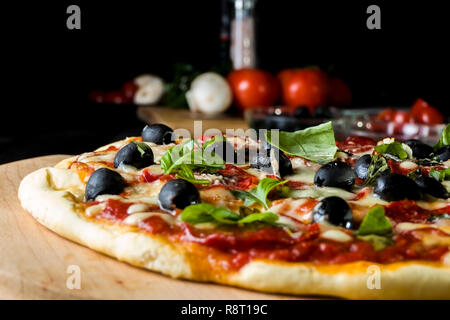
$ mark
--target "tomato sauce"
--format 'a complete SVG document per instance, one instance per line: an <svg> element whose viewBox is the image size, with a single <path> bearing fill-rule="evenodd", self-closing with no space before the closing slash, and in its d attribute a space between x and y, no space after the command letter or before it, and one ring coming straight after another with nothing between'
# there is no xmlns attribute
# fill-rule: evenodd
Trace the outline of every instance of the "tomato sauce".
<svg viewBox="0 0 450 320"><path fill-rule="evenodd" d="M385 207L385 215L396 223L404 222L421 223L426 223L429 218L433 215L446 213L450 212L450 204L440 209L432 210L426 210L422 208L417 205L416 201L408 200L403 200L391 203Z"/></svg>
<svg viewBox="0 0 450 320"><path fill-rule="evenodd" d="M224 185L232 189L244 190L248 190L254 187L258 184L258 178L248 173L244 170L231 164L226 164L226 168L218 171L224 178Z"/></svg>
<svg viewBox="0 0 450 320"><path fill-rule="evenodd" d="M350 242L337 242L320 238L320 227L318 223L304 225L302 232L299 236L293 236L281 227L239 228L227 226L212 230L208 229L202 230L188 224L174 225L168 223L157 215L141 221L138 226L141 230L148 233L168 236L173 241L178 241L198 243L214 250L218 250L221 254L215 255L213 260L226 270L237 270L253 259L264 259L294 262L310 262L324 264L339 264L362 260L383 263L388 263L414 259L435 261L440 259L449 249L445 247L424 248L417 230L408 231L395 235L394 244L376 252L369 242L356 239ZM423 222L435 211L427 212L418 208L414 201L405 201L394 203L386 207L386 214L390 217L399 221ZM114 199L108 199L105 208L96 218L119 222L129 216L126 212L131 203L124 203ZM425 232L444 233L434 228L428 228L419 230Z"/></svg>
<svg viewBox="0 0 450 320"><path fill-rule="evenodd" d="M352 153L360 153L367 152L371 151L376 144L376 143L373 139L365 137L353 136L349 137L347 137L344 141L340 142L337 142L337 147L341 150L343 150Z"/></svg>

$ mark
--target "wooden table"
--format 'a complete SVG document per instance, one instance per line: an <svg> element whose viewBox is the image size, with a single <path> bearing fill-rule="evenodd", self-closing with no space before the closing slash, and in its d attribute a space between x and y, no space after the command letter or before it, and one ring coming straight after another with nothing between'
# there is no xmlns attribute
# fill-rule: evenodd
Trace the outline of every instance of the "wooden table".
<svg viewBox="0 0 450 320"><path fill-rule="evenodd" d="M142 106L137 108L137 115L139 119L147 123L162 123L167 125L173 129L183 128L189 130L191 134L194 134L194 121L198 121L201 120L202 124L202 129L199 134L203 134L204 130L214 128L223 132L227 129L241 129L246 130L249 126L243 118L230 116L225 114L215 115L207 115L199 113L193 113L185 109L174 109L167 107L154 107Z"/></svg>
<svg viewBox="0 0 450 320"><path fill-rule="evenodd" d="M172 279L162 275L134 267L111 258L74 243L59 236L41 225L22 209L17 197L18 184L25 175L39 168L53 165L67 156L61 155L53 155L14 162L0 166L0 299L281 299L290 299L294 297L259 293L225 286ZM81 273L81 289L67 289L66 282L69 276L68 269L71 265L79 266Z"/></svg>

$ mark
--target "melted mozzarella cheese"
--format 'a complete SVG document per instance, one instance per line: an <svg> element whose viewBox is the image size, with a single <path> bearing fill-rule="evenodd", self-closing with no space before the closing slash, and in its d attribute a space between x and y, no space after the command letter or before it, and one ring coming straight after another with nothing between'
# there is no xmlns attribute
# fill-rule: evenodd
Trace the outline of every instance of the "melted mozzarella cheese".
<svg viewBox="0 0 450 320"><path fill-rule="evenodd" d="M307 199L298 199L288 198L286 199L282 199L275 202L269 209L270 212L276 213L280 215L284 215L300 221L303 223L312 223L312 211L304 212L299 209L309 200Z"/></svg>
<svg viewBox="0 0 450 320"><path fill-rule="evenodd" d="M338 196L346 200L354 199L355 194L339 188L328 187L324 187L308 186L307 189L297 190L292 190L290 195L294 198L322 198L332 196Z"/></svg>
<svg viewBox="0 0 450 320"><path fill-rule="evenodd" d="M319 235L323 238L340 242L348 242L352 240L353 239L351 236L344 232L340 230L336 229L330 229L325 231Z"/></svg>
<svg viewBox="0 0 450 320"><path fill-rule="evenodd" d="M303 166L299 167L298 167L294 170L294 174L283 177L287 180L296 181L302 182L308 184L314 184L314 177L316 173L316 169L315 171L314 168Z"/></svg>
<svg viewBox="0 0 450 320"><path fill-rule="evenodd" d="M242 200L239 200L234 197L229 190L221 186L210 188L203 190L199 190L201 201L212 204L216 206L227 208L233 211L239 208L243 204Z"/></svg>

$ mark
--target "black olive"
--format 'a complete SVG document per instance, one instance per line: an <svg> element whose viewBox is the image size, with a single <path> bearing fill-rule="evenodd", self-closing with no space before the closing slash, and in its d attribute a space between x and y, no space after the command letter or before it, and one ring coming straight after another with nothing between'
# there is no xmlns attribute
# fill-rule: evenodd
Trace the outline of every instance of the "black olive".
<svg viewBox="0 0 450 320"><path fill-rule="evenodd" d="M128 165L133 166L139 169L149 166L154 164L154 156L152 151L150 147L146 148L143 155L138 148L137 143L131 142L125 146L120 149L116 154L114 158L114 167L117 168L121 163Z"/></svg>
<svg viewBox="0 0 450 320"><path fill-rule="evenodd" d="M100 168L95 171L90 177L86 185L85 193L85 197L86 201L90 200L94 200L98 195L105 194L117 194L121 193L126 184L124 179L118 172L105 168Z"/></svg>
<svg viewBox="0 0 450 320"><path fill-rule="evenodd" d="M260 152L250 156L249 162L251 167L259 169L265 172L271 174L275 174L274 169L272 166L272 161L276 161L280 175L281 177L292 174L293 172L292 164L289 158L281 151L278 148L272 147L269 149L260 149ZM274 159L272 158L274 155Z"/></svg>
<svg viewBox="0 0 450 320"><path fill-rule="evenodd" d="M236 156L234 148L229 142L225 141L221 141L213 143L207 147L205 151L209 154L214 153L220 157L225 161L229 163L234 163L236 158Z"/></svg>
<svg viewBox="0 0 450 320"><path fill-rule="evenodd" d="M416 184L420 189L423 193L428 194L434 197L439 198L446 199L450 196L449 195L446 189L440 182L433 178L424 176L418 176L415 181Z"/></svg>
<svg viewBox="0 0 450 320"><path fill-rule="evenodd" d="M160 145L164 144L168 144L174 141L173 132L173 130L169 127L163 124L153 124L145 126L142 132L142 137L143 141L153 142L154 143Z"/></svg>
<svg viewBox="0 0 450 320"><path fill-rule="evenodd" d="M405 144L409 146L413 152L413 156L417 159L425 159L430 158L431 153L433 152L433 148L430 146L418 140L414 139L410 139L405 142Z"/></svg>
<svg viewBox="0 0 450 320"><path fill-rule="evenodd" d="M449 158L450 160L450 145L446 145L438 149L435 153L436 158L443 162L448 160Z"/></svg>
<svg viewBox="0 0 450 320"><path fill-rule="evenodd" d="M346 201L339 197L335 196L331 196L320 200L313 210L313 218L314 222L322 222L326 221L332 224L337 226L341 226L347 229L351 229L353 226L353 216L350 208Z"/></svg>
<svg viewBox="0 0 450 320"><path fill-rule="evenodd" d="M355 164L354 166L354 170L356 174L357 177L363 180L366 180L368 172L368 169L372 159L371 155L367 154L362 156L361 156Z"/></svg>
<svg viewBox="0 0 450 320"><path fill-rule="evenodd" d="M388 201L397 201L406 199L413 200L420 200L422 196L419 188L413 180L405 176L398 174L385 174L376 179L376 185L374 189L374 193L378 195L382 199Z"/></svg>
<svg viewBox="0 0 450 320"><path fill-rule="evenodd" d="M321 167L316 173L314 178L314 182L316 186L323 187L333 187L345 189L350 189L354 184L356 176L350 165L344 162L335 161L326 164Z"/></svg>
<svg viewBox="0 0 450 320"><path fill-rule="evenodd" d="M319 106L315 108L313 112L313 117L316 118L321 118L328 119L333 117L333 115L329 107Z"/></svg>
<svg viewBox="0 0 450 320"><path fill-rule="evenodd" d="M296 108L293 113L293 116L296 118L311 118L311 115L308 107L304 106L302 106L297 108Z"/></svg>
<svg viewBox="0 0 450 320"><path fill-rule="evenodd" d="M191 183L185 180L181 179L173 179L166 183L162 188L159 194L158 198L161 208L171 211L176 208L183 209L189 205L196 204L200 202L200 196L198 191L196 187Z"/></svg>

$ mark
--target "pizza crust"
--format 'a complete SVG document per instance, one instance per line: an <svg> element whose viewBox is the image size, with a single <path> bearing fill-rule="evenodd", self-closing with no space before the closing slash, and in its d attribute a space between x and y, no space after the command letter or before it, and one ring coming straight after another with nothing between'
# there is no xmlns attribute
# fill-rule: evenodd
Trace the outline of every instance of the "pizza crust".
<svg viewBox="0 0 450 320"><path fill-rule="evenodd" d="M71 161L65 160L54 168L45 168L35 171L24 178L19 187L19 198L23 207L27 210L43 225L66 238L131 264L177 278L222 283L260 291L304 295L322 295L356 299L450 299L450 267L438 262L426 262L420 261L382 265L364 261L337 265L318 265L310 263L293 263L262 260L252 261L236 272L218 272L205 263L204 255L199 254L205 249L198 244L171 242L160 236L151 235L118 226L100 223L89 219L75 210L75 198L79 195L69 190L76 190L84 187L75 172L62 168ZM379 267L381 289L368 289L367 282L374 272L368 272L368 268L375 265Z"/></svg>

